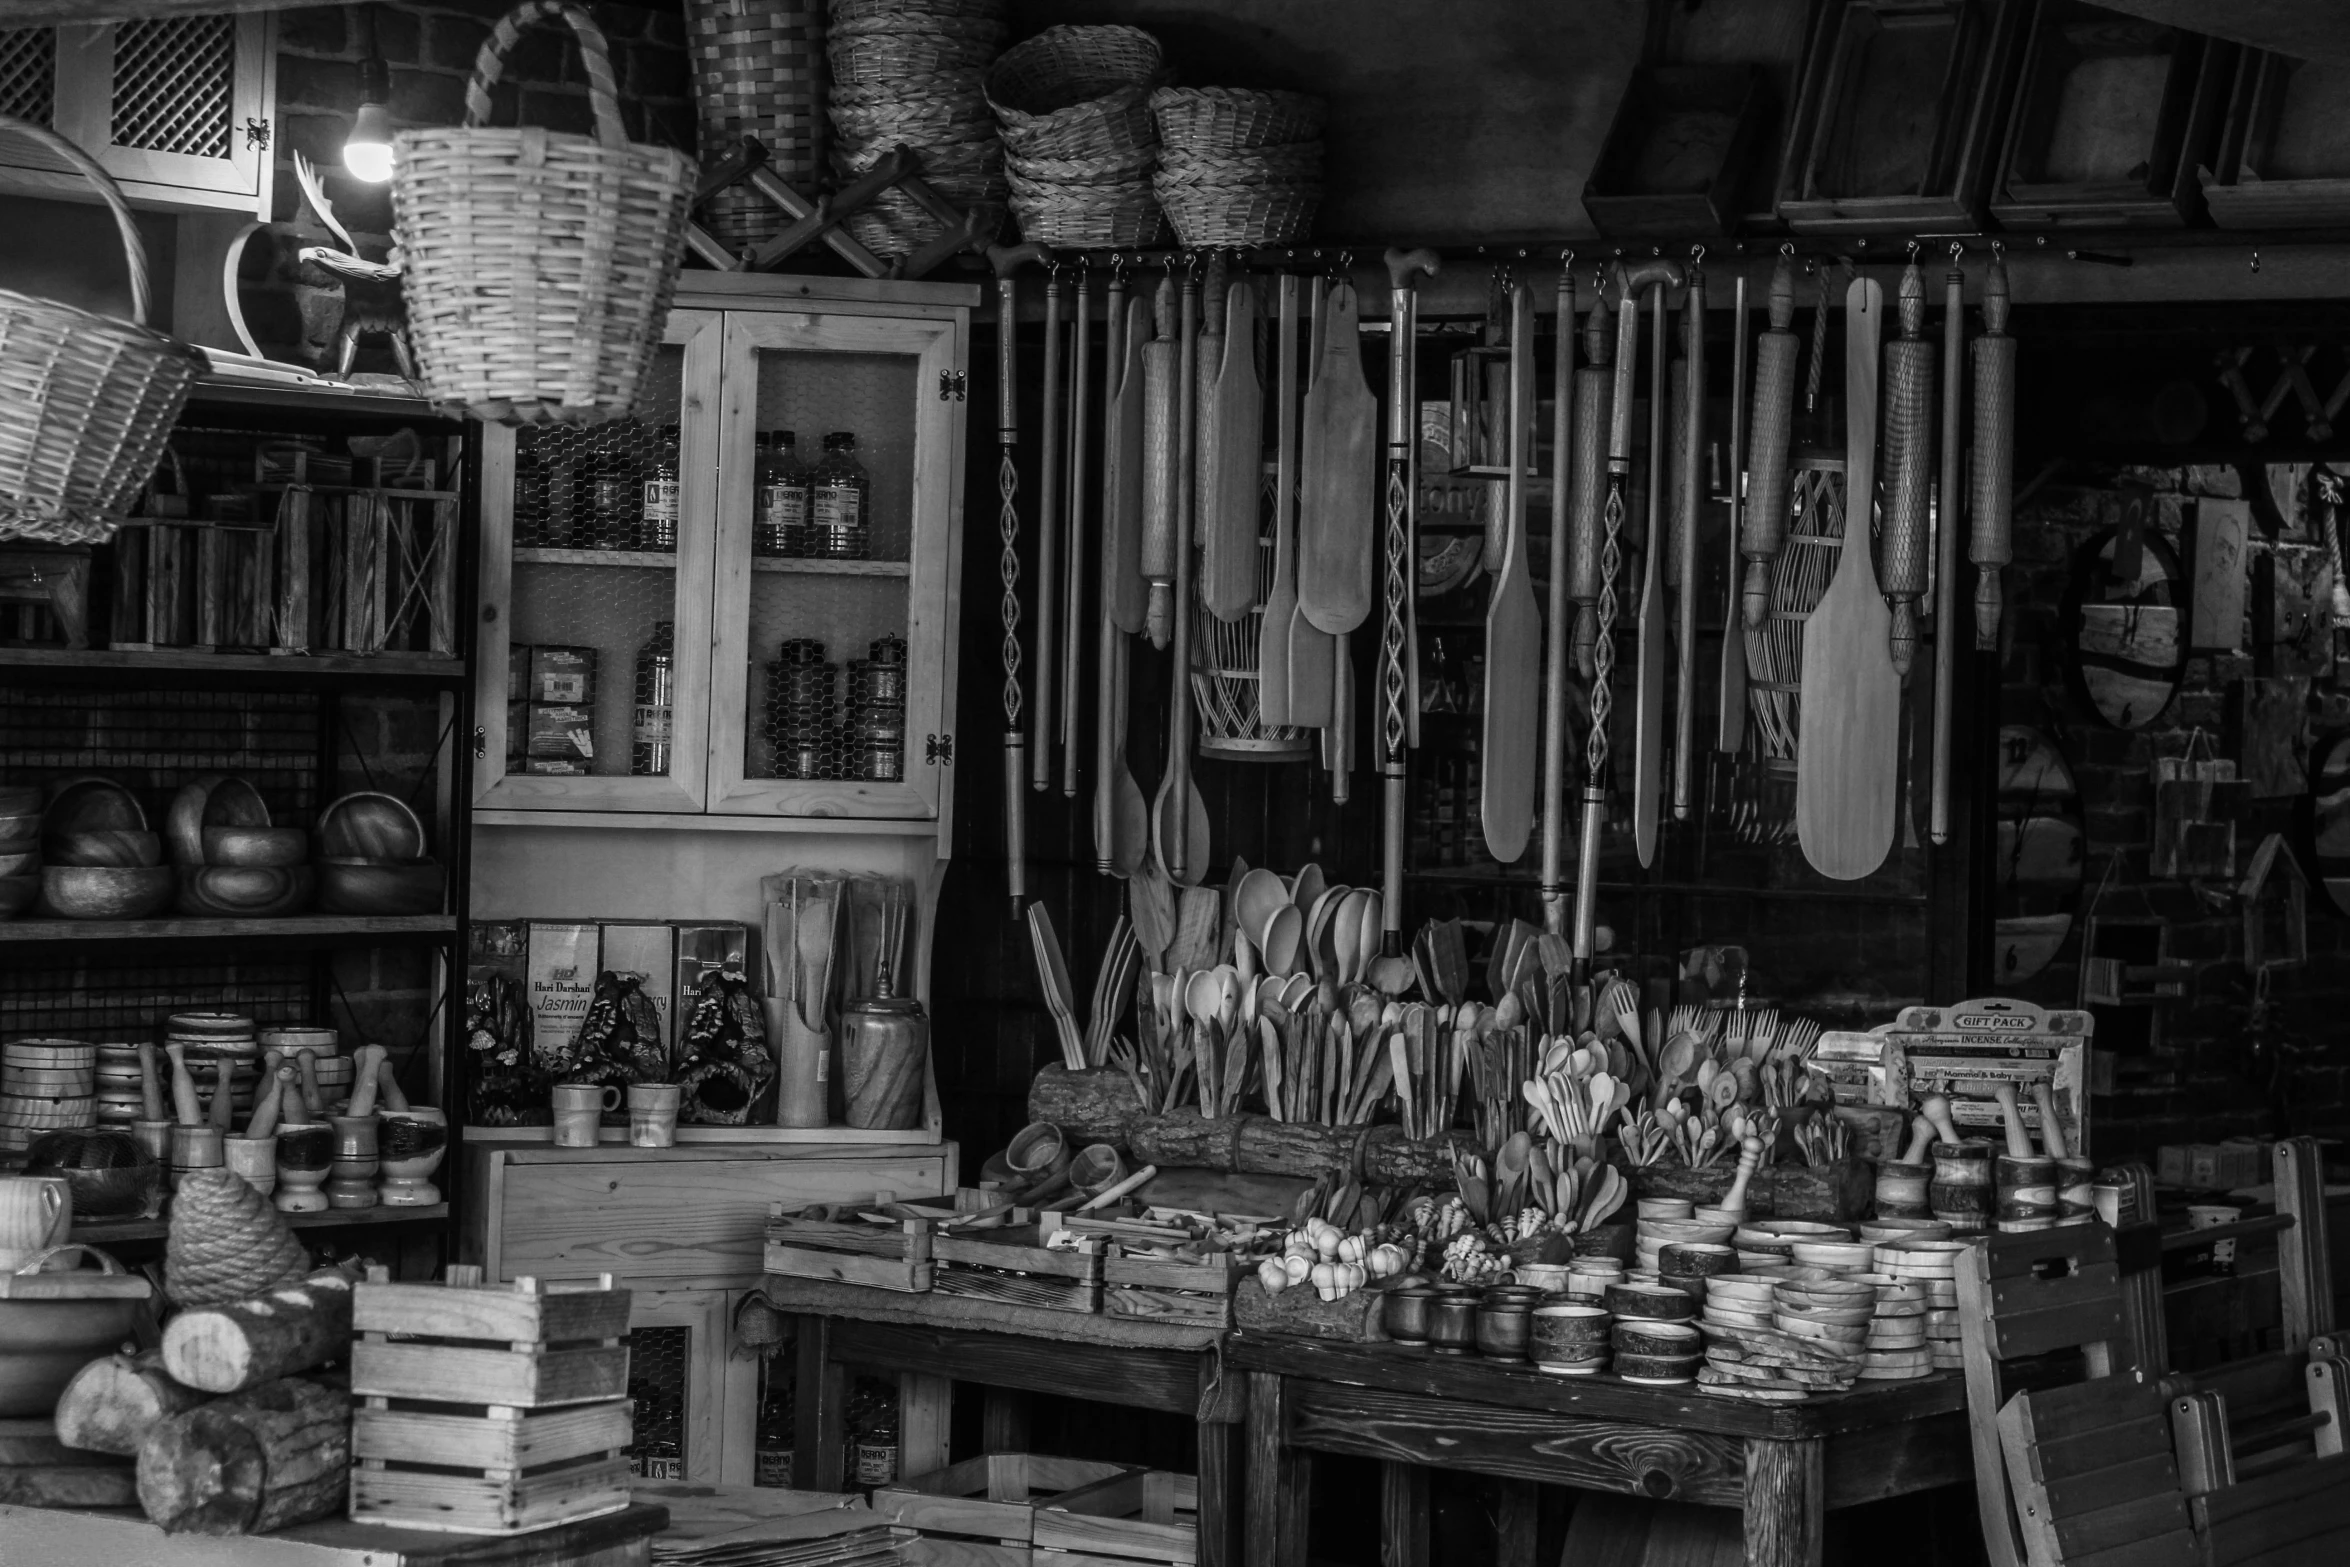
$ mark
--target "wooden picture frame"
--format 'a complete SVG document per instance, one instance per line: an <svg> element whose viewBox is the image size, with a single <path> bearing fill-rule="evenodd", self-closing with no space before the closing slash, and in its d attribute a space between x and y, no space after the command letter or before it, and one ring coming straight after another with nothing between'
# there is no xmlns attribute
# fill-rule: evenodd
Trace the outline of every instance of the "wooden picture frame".
<svg viewBox="0 0 2350 1567"><path fill-rule="evenodd" d="M2350 117L2339 112L2350 95L2350 62L2300 60L2270 51L2240 50L2216 163L2199 180L2213 223L2225 229L2292 228L2350 223Z"/></svg>
<svg viewBox="0 0 2350 1567"><path fill-rule="evenodd" d="M2072 226L2173 228L2192 221L2202 204L2194 170L2210 157L2230 90L2235 47L2079 0L2036 0L2022 36L2023 54L1990 211L2004 227L2023 229Z"/></svg>
<svg viewBox="0 0 2350 1567"><path fill-rule="evenodd" d="M1583 192L1584 207L1594 225L1609 237L1662 237L1721 236L1731 233L1739 217L1738 197L1770 113L1770 93L1763 71L1755 65L1661 65L1640 67L1631 79Z"/></svg>
<svg viewBox="0 0 2350 1567"><path fill-rule="evenodd" d="M1834 0L1813 42L1798 103L1805 107L1790 126L1790 155L1777 211L1796 232L1837 234L1910 233L1923 226L1979 225L2009 89L2022 0Z"/></svg>

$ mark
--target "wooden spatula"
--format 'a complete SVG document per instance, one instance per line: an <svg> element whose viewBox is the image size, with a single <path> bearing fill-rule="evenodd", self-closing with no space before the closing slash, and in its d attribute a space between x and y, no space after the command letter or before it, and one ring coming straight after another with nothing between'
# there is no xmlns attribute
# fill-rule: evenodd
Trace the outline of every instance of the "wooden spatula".
<svg viewBox="0 0 2350 1567"><path fill-rule="evenodd" d="M1230 287L1225 305L1222 363L1217 367L1206 421L1214 440L1202 450L1213 458L1203 464L1200 499L1203 556L1200 589L1205 608L1220 621L1237 621L1257 604L1259 571L1258 519L1261 488L1262 395L1255 362L1256 290L1245 276Z"/></svg>
<svg viewBox="0 0 2350 1567"><path fill-rule="evenodd" d="M1530 291L1521 282L1511 294L1508 425L1505 449L1509 465L1501 559L1491 593L1485 644L1485 708L1481 754L1481 819L1485 843L1496 860L1508 864L1523 856L1530 833L1534 805L1542 626L1534 595L1528 558L1526 468L1529 461L1535 374L1532 340L1533 305Z"/></svg>
<svg viewBox="0 0 2350 1567"><path fill-rule="evenodd" d="M1342 278L1333 290L1324 325L1320 364L1305 403L1299 538L1298 594L1302 614L1314 628L1333 634L1354 630L1368 617L1372 603L1376 520L1375 401L1361 371L1357 298L1352 283Z"/></svg>
<svg viewBox="0 0 2350 1567"><path fill-rule="evenodd" d="M1664 521L1668 479L1667 411L1670 401L1666 317L1666 284L1660 280L1649 287L1651 366L1648 432L1648 484L1642 552L1642 579L1637 602L1633 808L1636 855L1640 866L1648 867L1655 858L1661 788L1667 631L1662 569L1668 546Z"/></svg>
<svg viewBox="0 0 2350 1567"><path fill-rule="evenodd" d="M1290 721L1294 727L1325 727L1332 721L1336 655L1335 638L1313 626L1300 602L1290 617L1288 646ZM1308 404L1321 374L1332 293L1319 278L1310 281L1306 379ZM1313 428L1301 411L1300 425L1298 569L1303 572L1304 489L1312 461L1308 450Z"/></svg>
<svg viewBox="0 0 2350 1567"><path fill-rule="evenodd" d="M1290 664L1290 629L1296 610L1296 487L1298 480L1298 378L1296 346L1300 279L1284 272L1277 283L1277 317L1271 346L1278 387L1274 576L1259 624L1259 709L1263 723L1270 727L1291 725Z"/></svg>
<svg viewBox="0 0 2350 1567"><path fill-rule="evenodd" d="M1836 574L1804 627L1796 804L1797 835L1807 861L1823 875L1840 881L1864 878L1881 865L1893 841L1899 765L1900 689L1887 646L1891 614L1880 592L1872 558L1871 524L1874 506L1878 350L1884 312L1881 285L1861 276L1846 291L1846 394L1847 426L1845 525Z"/></svg>
<svg viewBox="0 0 2350 1567"><path fill-rule="evenodd" d="M1151 302L1139 292L1122 305L1123 331L1116 341L1118 353L1108 375L1108 405L1105 413L1102 588L1104 609L1119 631L1132 635L1144 631L1148 590L1140 568L1144 501L1143 346L1152 336Z"/></svg>

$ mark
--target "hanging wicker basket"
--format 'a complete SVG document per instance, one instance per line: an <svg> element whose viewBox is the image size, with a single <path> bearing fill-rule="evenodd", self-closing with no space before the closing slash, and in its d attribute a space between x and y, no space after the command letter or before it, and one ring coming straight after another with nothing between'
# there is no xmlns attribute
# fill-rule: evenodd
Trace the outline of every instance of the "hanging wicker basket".
<svg viewBox="0 0 2350 1567"><path fill-rule="evenodd" d="M1307 94L1217 87L1191 88L1160 87L1148 100L1160 140L1171 149L1204 152L1229 152L1319 139L1325 116L1324 100Z"/></svg>
<svg viewBox="0 0 2350 1567"><path fill-rule="evenodd" d="M395 193L409 317L421 370L431 395L496 423L531 424L601 421L625 415L635 406L671 306L696 175L692 161L672 149L630 142L624 132L606 40L585 10L564 0L531 0L503 17L481 48L468 89L465 126L403 131L396 140ZM485 125L505 58L527 25L544 17L565 20L578 36L597 129L593 136Z"/></svg>
<svg viewBox="0 0 2350 1567"><path fill-rule="evenodd" d="M1191 173L1172 173L1163 165L1154 177L1153 188L1180 244L1187 248L1243 248L1290 242L1307 238L1324 190L1319 179L1245 183L1195 168Z"/></svg>
<svg viewBox="0 0 2350 1567"><path fill-rule="evenodd" d="M1053 26L1005 51L986 74L986 93L1010 152L1028 158L1098 158L1150 147L1156 140L1148 108L1149 94L1167 76L1159 43L1151 34L1131 26Z"/></svg>
<svg viewBox="0 0 2350 1567"><path fill-rule="evenodd" d="M0 540L25 539L64 544L97 543L110 538L159 461L194 381L208 365L203 353L147 326L149 287L147 259L136 225L114 181L79 147L45 127L0 114L0 129L15 130L87 177L115 216L131 280L132 318L126 321L8 289L0 289Z"/></svg>

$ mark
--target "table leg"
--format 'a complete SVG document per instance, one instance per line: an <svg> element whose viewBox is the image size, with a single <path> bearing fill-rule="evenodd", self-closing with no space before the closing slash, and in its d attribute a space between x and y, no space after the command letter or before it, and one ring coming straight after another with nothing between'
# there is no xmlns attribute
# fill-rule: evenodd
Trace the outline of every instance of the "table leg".
<svg viewBox="0 0 2350 1567"><path fill-rule="evenodd" d="M902 1373L899 1377L900 1419L900 1478L931 1474L948 1466L953 1385L950 1378L918 1373Z"/></svg>
<svg viewBox="0 0 2350 1567"><path fill-rule="evenodd" d="M1246 1567L1290 1567L1306 1561L1307 1518L1311 1491L1311 1452L1286 1445L1286 1382L1278 1375L1251 1371L1248 1380L1247 1432L1249 1449L1246 1485L1247 1531L1243 1561Z"/></svg>
<svg viewBox="0 0 2350 1567"><path fill-rule="evenodd" d="M1540 1489L1534 1482L1510 1479L1499 1480L1496 1567L1537 1567Z"/></svg>
<svg viewBox="0 0 2350 1567"><path fill-rule="evenodd" d="M991 1387L985 1390L983 1408L983 1450L987 1453L1024 1453L1030 1451L1030 1395L1016 1390Z"/></svg>
<svg viewBox="0 0 2350 1567"><path fill-rule="evenodd" d="M1387 1461L1381 1463L1381 1506L1380 1553L1381 1567L1428 1567L1430 1540L1430 1519L1427 1469L1415 1464Z"/></svg>
<svg viewBox="0 0 2350 1567"><path fill-rule="evenodd" d="M1820 1439L1778 1440L1755 1438L1746 1443L1746 1478L1743 1510L1747 1567L1821 1567L1824 1548L1824 1448Z"/></svg>
<svg viewBox="0 0 2350 1567"><path fill-rule="evenodd" d="M799 1316L797 1343L797 1374L794 1482L802 1489L836 1492L842 1489L846 1370L830 1356L832 1319L811 1314Z"/></svg>
<svg viewBox="0 0 2350 1567"><path fill-rule="evenodd" d="M1198 1525L1198 1567L1239 1567L1235 1527L1238 1521L1237 1466L1236 1444L1243 1428L1235 1423L1201 1421L1197 1425Z"/></svg>

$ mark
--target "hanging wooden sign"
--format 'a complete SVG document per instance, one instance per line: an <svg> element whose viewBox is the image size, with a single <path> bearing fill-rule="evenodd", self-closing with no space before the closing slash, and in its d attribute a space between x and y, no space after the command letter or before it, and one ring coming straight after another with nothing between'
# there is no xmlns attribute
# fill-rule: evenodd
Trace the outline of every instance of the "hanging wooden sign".
<svg viewBox="0 0 2350 1567"><path fill-rule="evenodd" d="M2143 527L2130 532L2138 554L2135 570L2116 576L2122 529L2109 529L2092 538L2076 557L2062 611L2075 690L2105 723L2124 730L2145 729L2166 710L2183 677L2185 658L2181 621L2185 584L2178 556L2158 532Z"/></svg>
<svg viewBox="0 0 2350 1567"><path fill-rule="evenodd" d="M2032 979L2050 963L2070 932L2084 877L2085 844L2078 787L2062 755L2044 733L2028 726L2003 726L2000 736L1994 911L1994 979L2003 987Z"/></svg>

